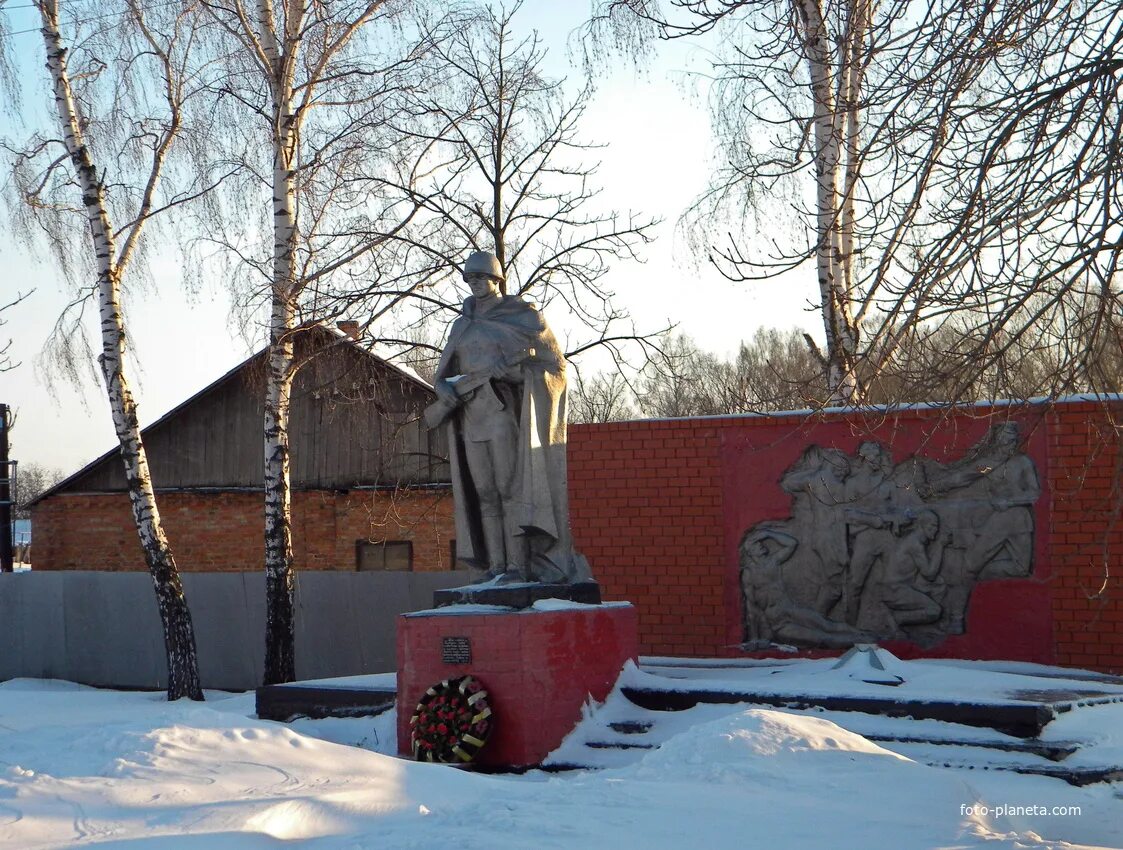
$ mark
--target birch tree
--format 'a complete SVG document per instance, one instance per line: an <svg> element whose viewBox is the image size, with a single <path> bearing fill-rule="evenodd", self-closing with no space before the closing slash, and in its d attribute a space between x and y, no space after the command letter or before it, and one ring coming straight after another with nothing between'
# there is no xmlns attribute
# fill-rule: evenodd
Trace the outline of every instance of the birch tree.
<svg viewBox="0 0 1123 850"><path fill-rule="evenodd" d="M164 633L168 673L168 699L202 699L192 621L173 554L163 530L138 422L137 406L130 387L128 337L122 306L122 286L136 264L146 226L156 214L186 200L189 195L161 192L161 181L171 150L183 129L183 107L191 89L184 73L186 52L194 31L194 9L185 5L157 21L137 1L131 0L114 16L112 41L107 30L92 33L78 48L69 47L60 30L70 22L63 18L58 0L36 0L53 100L55 128L50 134L37 135L14 159L13 181L23 204L16 217L26 236L30 225L41 226L62 265L79 276L88 269L92 273L101 331L101 351L98 358L123 462L132 513L153 584ZM82 228L88 233L85 240L76 239ZM77 269L73 252L81 251Z"/></svg>
<svg viewBox="0 0 1123 850"><path fill-rule="evenodd" d="M729 35L728 50L714 63L719 77L714 94L716 127L731 158L728 171L719 175L704 201L755 200L759 182L776 183L806 169L813 177L813 207L807 211L810 239L798 260L814 261L826 347L821 357L833 403L857 402L861 395L857 374L859 335L856 300L854 233L856 220L854 205L860 170L860 141L864 80L872 49L873 0L775 0L691 0L670 4L677 15L667 16L656 0L612 0L602 5L591 26L601 41L610 27L631 27L642 36L672 38L702 35L724 26ZM785 137L776 138L776 153L761 156L746 127L746 116L767 126L785 122L793 125ZM731 279L745 280L746 259L735 242L730 248L711 248L710 258ZM794 104L793 91L803 84L806 104Z"/></svg>
<svg viewBox="0 0 1123 850"><path fill-rule="evenodd" d="M0 372L8 371L15 368L20 364L17 362L13 362L10 353L13 340L10 338L0 343ZM8 322L2 315L5 311L9 310L17 305L25 299L29 293L23 293L17 292L15 297L10 301L4 304L0 305L0 327L4 327Z"/></svg>
<svg viewBox="0 0 1123 850"><path fill-rule="evenodd" d="M904 276L886 285L886 322L904 339L904 327L913 326L912 338L930 336L941 319L951 316L959 329L960 342L943 353L942 370L953 399L969 393L976 374L1000 375L1028 357L1042 364L1038 393L1053 396L1076 392L1115 393L1123 376L1123 283L1120 260L1123 249L1123 175L1119 145L1123 104L1123 7L1107 2L1054 3L1026 1L1014 4L1020 15L1003 39L995 42L985 87L955 104L946 136L946 158L961 167L933 169L941 204L931 210L931 239L906 241ZM874 367L892 373L892 345Z"/></svg>
<svg viewBox="0 0 1123 850"><path fill-rule="evenodd" d="M1117 154L1110 138L1119 92L1116 48L1120 24L1117 3L1007 0L991 3L903 0L606 0L589 25L598 43L706 36L718 42L710 98L726 165L692 211L713 264L733 280L767 279L813 263L826 345L820 357L829 390L825 403L858 403L877 395L874 386L893 370L901 344L936 332L948 316L961 312L973 319L965 344L943 369L957 372L964 393L1007 343L1041 328L1060 349L1074 325L1107 337L1118 306L1117 257L1110 247L1117 214ZM796 233L790 241L771 223L786 213Z"/></svg>
<svg viewBox="0 0 1123 850"><path fill-rule="evenodd" d="M293 380L302 362L293 348L305 320L325 318L323 292L337 276L354 276L360 263L369 271L381 246L410 219L413 207L399 197L383 202L375 189L390 146L385 137L387 116L402 108L403 94L415 86L420 60L445 24L405 14L407 4L388 0L290 0L275 5L273 0L203 0L217 31L224 72L212 82L216 113L224 125L218 168L234 167L238 175L225 218L216 219L214 241L235 258L251 304L262 294L268 305L268 345L263 424L267 622L265 642L265 683L290 682L295 676L294 617L294 562L292 546L289 418ZM260 217L252 206L268 199L271 221L260 223L260 232L271 234L266 251L256 237ZM393 303L409 294L383 284Z"/></svg>

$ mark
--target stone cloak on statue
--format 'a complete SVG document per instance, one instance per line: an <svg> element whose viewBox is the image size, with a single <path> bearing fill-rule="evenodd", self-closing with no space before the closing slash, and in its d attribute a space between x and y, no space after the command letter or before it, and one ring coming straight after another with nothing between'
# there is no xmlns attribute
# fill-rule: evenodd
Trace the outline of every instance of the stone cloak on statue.
<svg viewBox="0 0 1123 850"><path fill-rule="evenodd" d="M529 545L529 578L545 582L576 582L590 579L588 563L574 552L569 528L566 459L566 395L565 360L555 338L536 307L521 298L508 296L484 316L475 314L475 297L466 298L459 318L453 324L434 378L447 379L460 373L455 352L458 342L476 322L483 326L500 347L505 361L514 362L530 348L535 355L518 363L523 381L517 387L517 404L519 408L519 440L516 463L517 491L515 506L517 525L522 528ZM456 558L475 568L488 568L478 501L465 455L462 417L454 414L447 422L454 503L465 508L456 512Z"/></svg>

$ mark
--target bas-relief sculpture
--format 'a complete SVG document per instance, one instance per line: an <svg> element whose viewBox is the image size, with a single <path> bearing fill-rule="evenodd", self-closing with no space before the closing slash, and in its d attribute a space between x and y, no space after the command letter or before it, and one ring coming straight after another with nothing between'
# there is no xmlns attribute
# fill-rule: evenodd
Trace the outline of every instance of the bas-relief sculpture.
<svg viewBox="0 0 1123 850"><path fill-rule="evenodd" d="M909 639L928 647L950 634L963 634L971 591L978 581L1029 576L1033 568L1034 504L1041 493L1033 461L1019 449L1019 430L1016 423L999 423L960 459L946 464L918 456L895 465L883 444L864 441L854 455L812 444L782 476L780 486L792 499L789 519L759 523L745 533L739 548L746 645L787 644L809 647L839 647L885 639Z"/></svg>
<svg viewBox="0 0 1123 850"><path fill-rule="evenodd" d="M439 400L425 412L430 428L447 422L453 488L457 559L485 572L482 580L505 584L529 581L566 584L590 580L587 562L573 551L569 527L566 472L566 361L541 312L522 298L500 294L503 271L494 255L480 251L468 256L462 275L473 293L464 301L460 317L453 322L433 380Z"/></svg>

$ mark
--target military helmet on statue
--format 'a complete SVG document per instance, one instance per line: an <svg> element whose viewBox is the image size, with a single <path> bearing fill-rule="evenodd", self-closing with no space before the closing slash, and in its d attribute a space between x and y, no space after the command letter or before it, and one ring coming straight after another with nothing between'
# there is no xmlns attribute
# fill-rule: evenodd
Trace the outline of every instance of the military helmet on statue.
<svg viewBox="0 0 1123 850"><path fill-rule="evenodd" d="M465 278L470 274L477 273L485 274L499 281L505 281L505 276L498 260L494 254L484 251L476 251L469 255L464 265L463 274Z"/></svg>

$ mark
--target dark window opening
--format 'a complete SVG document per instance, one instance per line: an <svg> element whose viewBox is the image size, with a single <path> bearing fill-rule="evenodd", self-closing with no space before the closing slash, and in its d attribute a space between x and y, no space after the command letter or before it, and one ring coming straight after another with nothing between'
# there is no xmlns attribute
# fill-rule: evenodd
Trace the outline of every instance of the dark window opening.
<svg viewBox="0 0 1123 850"><path fill-rule="evenodd" d="M356 544L357 555L356 566L356 571L411 571L413 560L413 546L411 541L395 541L373 542L359 539Z"/></svg>

